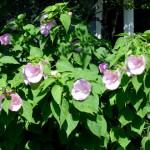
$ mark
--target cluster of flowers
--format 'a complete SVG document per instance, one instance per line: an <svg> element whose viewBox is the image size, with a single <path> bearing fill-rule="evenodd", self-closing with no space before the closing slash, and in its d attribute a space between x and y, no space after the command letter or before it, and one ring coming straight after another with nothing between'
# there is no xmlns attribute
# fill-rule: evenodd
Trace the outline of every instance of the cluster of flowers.
<svg viewBox="0 0 150 150"><path fill-rule="evenodd" d="M106 88L110 90L114 90L118 88L120 84L121 80L121 74L120 69L114 70L109 70L109 64L105 62L104 62L100 64L99 65L99 69L100 71L103 75L102 81L105 85ZM27 64L23 69L24 81L26 85L30 85L30 83L36 83L40 82L43 77L46 78L48 77L43 73L43 68L41 62L40 64L40 61L38 65L34 65L30 63ZM145 55L138 56L130 55L127 61L126 62L126 67L123 67L122 70L126 71L127 75L129 76L142 74L144 72L146 65L146 60L144 56ZM74 82L74 84L71 93L72 97L76 100L83 100L87 98L90 94L92 88L91 83L87 81L84 79L79 79ZM54 27L56 24L55 20L51 20L45 23L43 23L44 20L50 16L46 14L41 17L40 22L40 33L46 37L49 33L52 27ZM22 104L22 100L18 94L14 94L10 92L8 92L12 99L12 102L9 108L13 111L15 111L19 110ZM1 36L0 37L0 41L2 45L7 45L11 44L10 38L10 34L7 33ZM51 75L56 77L59 73L56 71L51 71ZM0 97L1 102L6 96L6 94L2 94ZM67 13L71 16L72 16L72 12ZM74 44L77 42L73 43ZM79 51L81 50L76 50Z"/></svg>
<svg viewBox="0 0 150 150"><path fill-rule="evenodd" d="M103 78L102 80L105 85L107 89L112 90L114 90L118 88L120 84L121 80L121 74L119 69L118 69L114 71L108 70L109 66L108 63L104 62L99 65L100 72L103 73ZM129 77L135 75L139 75L143 73L146 67L146 60L144 55L138 56L130 55L127 61L126 62L126 67L123 67L122 70L126 71L126 72Z"/></svg>
<svg viewBox="0 0 150 150"><path fill-rule="evenodd" d="M110 90L114 90L118 88L121 82L121 73L119 69L115 70L109 70L109 64L105 62L99 64L99 69L100 71L103 75L102 81L105 85L106 88ZM139 75L143 73L146 67L146 60L144 56L145 55L138 56L130 55L127 61L126 62L126 67L123 67L122 70L126 71L126 72L129 77L135 75ZM83 100L87 98L90 94L91 90L91 83L87 81L84 79L80 79L75 82L73 88L71 92L72 95L75 100Z"/></svg>

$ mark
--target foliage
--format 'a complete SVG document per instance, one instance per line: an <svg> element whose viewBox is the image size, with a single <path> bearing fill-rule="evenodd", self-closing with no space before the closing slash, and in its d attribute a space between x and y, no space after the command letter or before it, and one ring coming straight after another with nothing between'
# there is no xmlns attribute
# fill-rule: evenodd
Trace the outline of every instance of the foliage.
<svg viewBox="0 0 150 150"><path fill-rule="evenodd" d="M113 49L106 39L98 39L89 33L87 25L74 14L69 13L74 9L68 7L68 3L56 3L58 4L46 7L35 20L34 23L26 22L26 14L21 14L11 22L5 25L1 33L0 71L0 90L2 105L2 109L0 113L0 130L1 136L0 147L7 150L20 149L43 149L45 150L52 149L137 149L141 148L145 149L149 143L149 96L150 92L149 75L149 57L150 53L149 38L150 32L147 31L141 34L135 34L132 37L126 34L120 34ZM138 61L136 68L144 67L144 70L137 76L134 72L127 64L130 54L135 56ZM41 32L41 27L50 24L51 20L55 20L56 24L50 28L48 36ZM106 71L102 73L98 69L99 63L108 62L110 74ZM112 91L107 84L108 78L113 86L117 81L117 86ZM146 68L140 57L142 55L146 61ZM76 100L74 94L84 95ZM10 109L10 102L14 102L13 106L17 109ZM40 22L41 17L48 13L48 15ZM105 76L107 72L111 78ZM10 37L5 35L5 33L9 33ZM130 71L131 77L126 73ZM12 99L15 93L16 98ZM118 73L115 77L116 69Z"/></svg>

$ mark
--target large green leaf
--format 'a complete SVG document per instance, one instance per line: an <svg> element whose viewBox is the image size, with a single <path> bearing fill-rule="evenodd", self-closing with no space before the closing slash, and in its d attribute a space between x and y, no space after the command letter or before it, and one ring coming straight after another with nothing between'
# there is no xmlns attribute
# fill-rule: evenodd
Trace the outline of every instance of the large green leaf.
<svg viewBox="0 0 150 150"><path fill-rule="evenodd" d="M68 31L68 30L70 26L71 21L71 17L67 14L61 14L60 16L60 20L62 23L66 31Z"/></svg>
<svg viewBox="0 0 150 150"><path fill-rule="evenodd" d="M62 126L62 125L66 119L67 116L69 112L69 105L68 101L64 98L63 100L62 98L62 103L60 107L61 108L60 117L60 126Z"/></svg>
<svg viewBox="0 0 150 150"><path fill-rule="evenodd" d="M3 110L8 114L9 110L9 108L11 101L5 98L3 101L2 106Z"/></svg>
<svg viewBox="0 0 150 150"><path fill-rule="evenodd" d="M96 120L92 120L88 119L87 121L87 125L93 134L99 137L101 136L105 136L103 137L107 136L108 132L107 134L107 124L105 120L102 115L97 115L97 116Z"/></svg>
<svg viewBox="0 0 150 150"><path fill-rule="evenodd" d="M56 102L56 103L60 105L62 96L63 88L62 86L58 85L54 85L52 88L51 92L53 97Z"/></svg>
<svg viewBox="0 0 150 150"><path fill-rule="evenodd" d="M110 137L112 142L115 142L116 141L125 149L130 142L130 140L125 132L120 128L112 128L112 130L110 132Z"/></svg>
<svg viewBox="0 0 150 150"><path fill-rule="evenodd" d="M133 131L139 134L140 136L141 134L144 129L144 127L145 123L143 119L138 116L136 116L132 121L132 126L131 127L132 131Z"/></svg>
<svg viewBox="0 0 150 150"><path fill-rule="evenodd" d="M4 56L0 58L0 63L5 64L18 64L20 63L11 56Z"/></svg>
<svg viewBox="0 0 150 150"><path fill-rule="evenodd" d="M130 108L126 107L122 109L121 109L119 113L119 120L122 126L124 126L129 123L131 123L134 117L134 115Z"/></svg>
<svg viewBox="0 0 150 150"><path fill-rule="evenodd" d="M37 47L29 45L31 46L29 46L30 48L30 56L38 57L42 57L43 55L43 53L41 49Z"/></svg>
<svg viewBox="0 0 150 150"><path fill-rule="evenodd" d="M73 104L75 107L77 109L82 112L91 113L89 114L97 113L99 105L99 99L98 98L93 96L89 96L88 98L83 101L79 101L73 100Z"/></svg>
<svg viewBox="0 0 150 150"><path fill-rule="evenodd" d="M54 117L57 121L60 125L60 118L59 120L60 115L60 111L61 111L59 106L53 99L50 104L50 106L52 113Z"/></svg>
<svg viewBox="0 0 150 150"><path fill-rule="evenodd" d="M67 59L63 57L64 58L60 58L56 64L56 66L59 72L69 71L73 72L74 71L74 67L72 65Z"/></svg>
<svg viewBox="0 0 150 150"><path fill-rule="evenodd" d="M72 114L68 113L67 118L66 116L66 120L63 125L63 128L66 132L68 137L70 135L72 131L76 128L79 122L78 118L76 121L74 118Z"/></svg>
<svg viewBox="0 0 150 150"><path fill-rule="evenodd" d="M25 119L29 122L33 122L33 116L32 118L33 109L31 104L27 101L23 101L23 106L22 104L23 110L22 116L26 118Z"/></svg>

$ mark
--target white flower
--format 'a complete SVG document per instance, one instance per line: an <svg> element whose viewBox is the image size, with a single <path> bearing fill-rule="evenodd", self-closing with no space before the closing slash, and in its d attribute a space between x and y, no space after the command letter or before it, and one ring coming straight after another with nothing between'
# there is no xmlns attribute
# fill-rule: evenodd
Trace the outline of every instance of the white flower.
<svg viewBox="0 0 150 150"><path fill-rule="evenodd" d="M105 85L106 88L110 90L114 90L118 88L120 84L120 71L119 70L113 71L115 72L106 70L104 73L103 79L102 80Z"/></svg>
<svg viewBox="0 0 150 150"><path fill-rule="evenodd" d="M83 100L87 98L90 94L91 90L91 83L85 80L85 79L82 79L78 80L74 83L73 88L71 92L71 94L75 100Z"/></svg>
<svg viewBox="0 0 150 150"><path fill-rule="evenodd" d="M17 94L10 94L11 98L11 103L9 107L10 110L13 111L18 111L21 107L23 103L23 101L20 96L16 93Z"/></svg>
<svg viewBox="0 0 150 150"><path fill-rule="evenodd" d="M30 63L28 63L23 69L24 80L25 84L36 83L37 83L42 79L43 75L43 68L40 62L38 65L33 65Z"/></svg>
<svg viewBox="0 0 150 150"><path fill-rule="evenodd" d="M136 75L142 74L144 71L146 67L146 60L144 56L145 55L142 55L138 57L134 56L135 55L130 55L130 56L127 61L126 63L128 68L128 70L131 74Z"/></svg>

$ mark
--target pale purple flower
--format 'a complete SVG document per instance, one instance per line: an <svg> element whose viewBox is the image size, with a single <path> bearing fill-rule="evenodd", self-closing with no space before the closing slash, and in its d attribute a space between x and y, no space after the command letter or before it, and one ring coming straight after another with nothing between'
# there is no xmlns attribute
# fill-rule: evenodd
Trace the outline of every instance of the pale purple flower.
<svg viewBox="0 0 150 150"><path fill-rule="evenodd" d="M45 18L49 18L47 17L50 15L46 14L42 16L40 20L40 25L41 23L40 30L41 34L44 34L42 35L47 36L49 33L52 27L54 27L56 24L55 20L52 20L46 23L42 24L42 23Z"/></svg>
<svg viewBox="0 0 150 150"><path fill-rule="evenodd" d="M143 73L146 67L146 60L144 56L145 55L138 56L130 55L126 63L127 67L129 72L134 75L138 75Z"/></svg>
<svg viewBox="0 0 150 150"><path fill-rule="evenodd" d="M18 111L21 107L23 103L23 101L20 96L16 93L14 94L10 94L11 98L11 103L9 107L10 110L13 111Z"/></svg>
<svg viewBox="0 0 150 150"><path fill-rule="evenodd" d="M7 96L4 94L3 93L0 97L0 111L2 108L2 100Z"/></svg>
<svg viewBox="0 0 150 150"><path fill-rule="evenodd" d="M24 80L25 84L36 83L37 83L42 79L43 75L43 68L41 63L37 64L39 65L34 65L30 63L28 63L23 69Z"/></svg>
<svg viewBox="0 0 150 150"><path fill-rule="evenodd" d="M109 68L109 64L105 62L99 64L99 69L101 73L103 73Z"/></svg>
<svg viewBox="0 0 150 150"><path fill-rule="evenodd" d="M7 33L5 34L1 36L0 35L0 39L1 45L10 45L11 43L10 39L11 35Z"/></svg>
<svg viewBox="0 0 150 150"><path fill-rule="evenodd" d="M119 70L113 71L108 70L104 72L104 76L103 76L102 80L105 85L106 88L110 90L114 90L118 88L120 84L120 71Z"/></svg>
<svg viewBox="0 0 150 150"><path fill-rule="evenodd" d="M54 20L50 20L52 21L46 23L42 25L41 24L40 30L41 34L45 35L46 37L48 35L52 27L53 27L57 24L56 23Z"/></svg>
<svg viewBox="0 0 150 150"><path fill-rule="evenodd" d="M71 92L71 94L75 100L83 100L87 98L90 94L91 90L91 83L87 81L84 79L80 79L78 80L74 83L73 88Z"/></svg>

